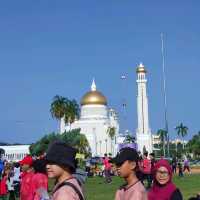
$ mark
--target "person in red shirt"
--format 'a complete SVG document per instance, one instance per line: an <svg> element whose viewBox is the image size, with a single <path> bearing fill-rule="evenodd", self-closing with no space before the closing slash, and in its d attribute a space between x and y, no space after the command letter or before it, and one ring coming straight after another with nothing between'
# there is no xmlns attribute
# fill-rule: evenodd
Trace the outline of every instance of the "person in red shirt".
<svg viewBox="0 0 200 200"><path fill-rule="evenodd" d="M143 154L142 169L143 177L142 182L144 182L144 180L147 180L147 188L150 188L151 186L151 161L152 160L148 159L148 152L146 152Z"/></svg>
<svg viewBox="0 0 200 200"><path fill-rule="evenodd" d="M112 181L111 174L110 176L111 170L111 163L109 162L110 160L107 156L106 152L104 155L103 161L104 167L105 179L106 183L111 183Z"/></svg>
<svg viewBox="0 0 200 200"><path fill-rule="evenodd" d="M7 199L8 192L6 183L7 179L7 175L4 171L3 173L0 181L0 199L5 200Z"/></svg>
<svg viewBox="0 0 200 200"><path fill-rule="evenodd" d="M20 193L20 200L33 200L32 182L33 175L34 175L32 166L33 160L31 156L25 156L24 159L19 162L21 166L22 172L21 176Z"/></svg>
<svg viewBox="0 0 200 200"><path fill-rule="evenodd" d="M34 174L32 180L32 191L34 196L34 200L40 200L42 198L42 194L44 193L47 194L48 192L48 179L46 171L46 161L43 159L38 159L33 162L33 164Z"/></svg>

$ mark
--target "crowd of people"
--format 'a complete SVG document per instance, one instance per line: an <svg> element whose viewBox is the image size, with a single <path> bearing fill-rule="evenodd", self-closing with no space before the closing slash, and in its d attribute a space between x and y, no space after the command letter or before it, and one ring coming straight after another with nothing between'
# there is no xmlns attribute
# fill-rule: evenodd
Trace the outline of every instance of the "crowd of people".
<svg viewBox="0 0 200 200"><path fill-rule="evenodd" d="M0 173L1 177L0 186L0 198L4 200L16 200L18 197L21 200L67 200L84 200L84 185L86 174L89 176L95 174L95 172L90 173L92 168L90 164L86 162L86 173L77 168L76 149L72 148L61 141L56 141L50 144L45 156L43 157L33 159L32 157L28 155L18 163L0 162ZM146 152L142 155L132 148L123 148L118 153L113 159L106 154L101 160L102 162L101 171L98 175L105 177L105 181L108 185L112 183L112 175L117 175L121 177L125 180L125 184L119 187L115 195L115 200L182 200L183 198L180 190L172 181L172 177L175 172L174 166L180 170L177 162L174 159L171 164L163 158L156 160L153 153L149 154ZM48 178L54 178L56 182L50 197L48 189ZM188 170L190 172L188 161L184 161L184 170ZM198 199L198 196L190 199ZM97 169L97 165L95 165L95 169Z"/></svg>

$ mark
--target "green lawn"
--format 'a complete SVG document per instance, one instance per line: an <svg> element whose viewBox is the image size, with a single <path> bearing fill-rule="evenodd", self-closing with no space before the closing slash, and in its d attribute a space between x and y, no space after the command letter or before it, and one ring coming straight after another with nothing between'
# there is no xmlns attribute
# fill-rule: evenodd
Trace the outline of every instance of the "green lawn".
<svg viewBox="0 0 200 200"><path fill-rule="evenodd" d="M88 178L86 183L85 186L85 192L87 200L113 200L116 189L122 184L122 180L118 177L114 177L113 180L112 184L106 184L104 183L104 179L99 177L94 177L96 178ZM174 182L181 191L184 197L184 200L187 200L189 197L194 196L199 192L200 192L200 174L196 175L186 175L186 176L182 178L176 177L174 178Z"/></svg>

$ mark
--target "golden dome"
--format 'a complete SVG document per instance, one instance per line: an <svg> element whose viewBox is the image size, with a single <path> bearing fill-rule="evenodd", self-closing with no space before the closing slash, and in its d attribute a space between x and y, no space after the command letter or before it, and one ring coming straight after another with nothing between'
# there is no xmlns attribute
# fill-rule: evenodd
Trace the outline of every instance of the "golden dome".
<svg viewBox="0 0 200 200"><path fill-rule="evenodd" d="M91 92L87 92L83 97L81 101L81 105L88 105L92 104L103 105L107 105L107 101L106 98L101 92L97 91L89 91Z"/></svg>
<svg viewBox="0 0 200 200"><path fill-rule="evenodd" d="M137 73L147 73L147 72L143 64L141 62L140 65L137 67L136 72Z"/></svg>

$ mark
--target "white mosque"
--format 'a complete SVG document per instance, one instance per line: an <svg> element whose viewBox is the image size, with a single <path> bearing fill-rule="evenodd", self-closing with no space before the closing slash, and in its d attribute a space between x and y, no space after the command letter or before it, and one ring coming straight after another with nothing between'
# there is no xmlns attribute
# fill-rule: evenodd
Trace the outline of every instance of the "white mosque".
<svg viewBox="0 0 200 200"><path fill-rule="evenodd" d="M106 153L112 153L114 156L118 150L118 144L120 140L119 127L118 119L116 111L107 107L108 102L105 96L101 92L97 91L96 85L94 79L91 86L91 91L87 92L81 99L81 112L80 119L75 121L71 126L66 125L63 118L61 122L60 132L62 133L71 129L81 128L81 133L85 134L90 146L91 150L93 156L102 156ZM138 86L137 101L137 106L138 126L136 132L137 147L138 151L142 152L146 149L149 153L153 151L152 150L152 136L151 131L149 126L148 107L147 89L146 87L147 81L146 76L147 72L143 64L141 64L136 68L137 78L136 82ZM0 146L0 151L2 148L4 158L10 161L20 160L29 153L29 145L19 145L17 146ZM113 141L109 136L108 132L109 127L115 127L115 137ZM123 140L120 141L123 142Z"/></svg>
<svg viewBox="0 0 200 200"><path fill-rule="evenodd" d="M87 92L81 99L81 112L80 119L75 121L71 126L65 124L64 119L61 120L61 124L60 131L62 133L71 129L81 128L81 133L85 134L90 146L91 150L93 156L101 156L105 153L110 153L114 156L118 150L118 146L117 141L123 141L119 133L119 126L117 114L114 109L108 109L107 105L108 103L106 98L101 92L97 91L96 85L94 79L91 86L91 91ZM137 145L138 151L143 152L145 151L152 152L152 136L151 131L149 127L148 106L148 101L146 87L147 82L146 75L147 72L143 64L141 64L136 68L137 78L136 82L138 86L137 101L137 105L138 127L136 133ZM108 132L109 127L115 127L115 139L113 140L109 137Z"/></svg>
<svg viewBox="0 0 200 200"><path fill-rule="evenodd" d="M109 109L107 106L108 103L106 98L99 90L98 92L94 79L91 86L91 91L87 92L81 99L81 110L80 119L71 124L72 125L65 124L64 119L61 120L61 124L60 131L62 133L71 129L75 129L79 128L81 129L81 133L85 134L91 148L92 156L102 156L106 153L110 153L115 156L117 150L116 139L119 133L119 126L117 114L114 109ZM109 138L108 130L112 127L115 129L115 135L114 139Z"/></svg>

